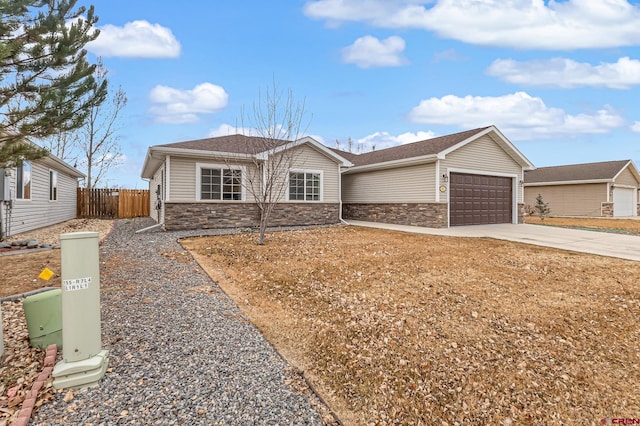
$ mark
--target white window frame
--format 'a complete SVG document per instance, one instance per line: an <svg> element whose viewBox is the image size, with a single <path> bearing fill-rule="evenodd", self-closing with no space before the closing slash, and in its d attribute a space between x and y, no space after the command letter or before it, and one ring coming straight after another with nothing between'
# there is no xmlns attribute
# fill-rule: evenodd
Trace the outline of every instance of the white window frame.
<svg viewBox="0 0 640 426"><path fill-rule="evenodd" d="M324 175L323 170L299 169L290 169L287 174L286 191L286 195L285 195L287 202L298 202L311 203L315 202L317 203L323 201L324 183ZM318 200L290 200L290 178L291 173L305 173L319 174L320 179L319 198ZM306 175L305 177L305 199L306 197Z"/></svg>
<svg viewBox="0 0 640 426"><path fill-rule="evenodd" d="M15 195L17 200L31 200L33 195L33 166L31 162L27 160L24 160L22 166L16 168L15 190L16 189ZM28 171L29 193L29 197L24 197L25 179L25 173L24 166L28 164ZM21 183L21 186L18 184Z"/></svg>
<svg viewBox="0 0 640 426"><path fill-rule="evenodd" d="M54 202L58 201L59 191L59 186L58 171L51 169L49 169L49 201Z"/></svg>
<svg viewBox="0 0 640 426"><path fill-rule="evenodd" d="M246 190L245 186L246 178L246 171L245 167L241 166L212 163L196 163L196 201L209 202L217 203L218 202L231 203L244 202L246 199ZM238 170L241 172L241 200L227 200L223 199L217 200L213 199L202 199L201 193L202 181L201 183L202 175L202 169ZM221 197L222 195L222 189L221 191Z"/></svg>

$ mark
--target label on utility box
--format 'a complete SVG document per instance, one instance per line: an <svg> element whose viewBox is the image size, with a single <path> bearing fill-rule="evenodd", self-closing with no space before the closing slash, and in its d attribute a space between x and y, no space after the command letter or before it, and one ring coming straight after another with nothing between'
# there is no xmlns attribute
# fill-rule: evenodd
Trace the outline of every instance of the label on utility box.
<svg viewBox="0 0 640 426"><path fill-rule="evenodd" d="M92 277L87 277L83 278L79 278L66 280L63 280L63 289L66 291L73 291L77 290L88 289L89 285L92 281Z"/></svg>

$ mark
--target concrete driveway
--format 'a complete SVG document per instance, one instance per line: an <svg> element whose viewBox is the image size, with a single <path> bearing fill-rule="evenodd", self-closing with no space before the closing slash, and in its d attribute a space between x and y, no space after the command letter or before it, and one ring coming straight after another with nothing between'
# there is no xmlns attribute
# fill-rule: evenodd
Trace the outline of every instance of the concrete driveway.
<svg viewBox="0 0 640 426"><path fill-rule="evenodd" d="M512 224L479 225L454 227L446 229L438 229L371 222L353 221L347 221L350 225L370 227L416 233L435 235L465 237L479 237L492 238L579 252L588 253L631 260L640 261L640 236L635 236L601 232L569 229L547 226L523 224L516 225Z"/></svg>

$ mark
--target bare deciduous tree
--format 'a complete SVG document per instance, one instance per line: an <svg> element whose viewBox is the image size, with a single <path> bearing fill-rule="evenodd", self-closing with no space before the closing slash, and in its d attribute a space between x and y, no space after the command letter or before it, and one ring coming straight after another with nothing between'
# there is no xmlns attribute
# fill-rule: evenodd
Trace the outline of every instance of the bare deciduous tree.
<svg viewBox="0 0 640 426"><path fill-rule="evenodd" d="M43 140L42 145L52 154L69 164L77 165L78 155L79 157L78 149L80 145L79 135L75 132L66 132L60 133Z"/></svg>
<svg viewBox="0 0 640 426"><path fill-rule="evenodd" d="M251 166L247 168L246 177L242 184L248 193L254 200L259 210L259 229L258 244L262 246L271 215L278 202L282 201L286 193L288 182L288 174L296 162L297 154L294 148L306 129L308 123L302 128L303 121L305 117L305 101L297 102L294 98L291 89L284 92L280 90L274 80L272 87L259 92L258 100L254 102L249 114L243 109L241 115L241 125L243 136L248 136L247 143L251 144L250 151L256 154L253 158Z"/></svg>
<svg viewBox="0 0 640 426"><path fill-rule="evenodd" d="M87 176L85 185L89 190L102 182L106 173L122 161L122 154L117 133L120 128L117 121L119 115L127 104L127 96L120 86L115 93L109 95L104 103L91 108L84 124L78 132L78 139L80 155L79 166L86 171ZM99 83L106 82L107 71L99 60L95 78Z"/></svg>

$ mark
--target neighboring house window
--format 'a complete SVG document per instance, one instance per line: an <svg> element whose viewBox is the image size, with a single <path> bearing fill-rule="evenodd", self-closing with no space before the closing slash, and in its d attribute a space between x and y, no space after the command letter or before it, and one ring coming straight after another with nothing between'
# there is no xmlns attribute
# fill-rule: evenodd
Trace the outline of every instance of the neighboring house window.
<svg viewBox="0 0 640 426"><path fill-rule="evenodd" d="M31 199L31 165L29 161L23 161L22 165L16 168L17 172L16 181L16 199Z"/></svg>
<svg viewBox="0 0 640 426"><path fill-rule="evenodd" d="M56 201L58 198L58 175L57 171L51 170L49 172L50 181L49 182L49 200L52 201Z"/></svg>
<svg viewBox="0 0 640 426"><path fill-rule="evenodd" d="M320 186L321 178L319 172L290 172L289 179L289 200L318 201L320 200Z"/></svg>
<svg viewBox="0 0 640 426"><path fill-rule="evenodd" d="M200 170L200 200L242 200L242 171L238 169L211 168L203 167Z"/></svg>

